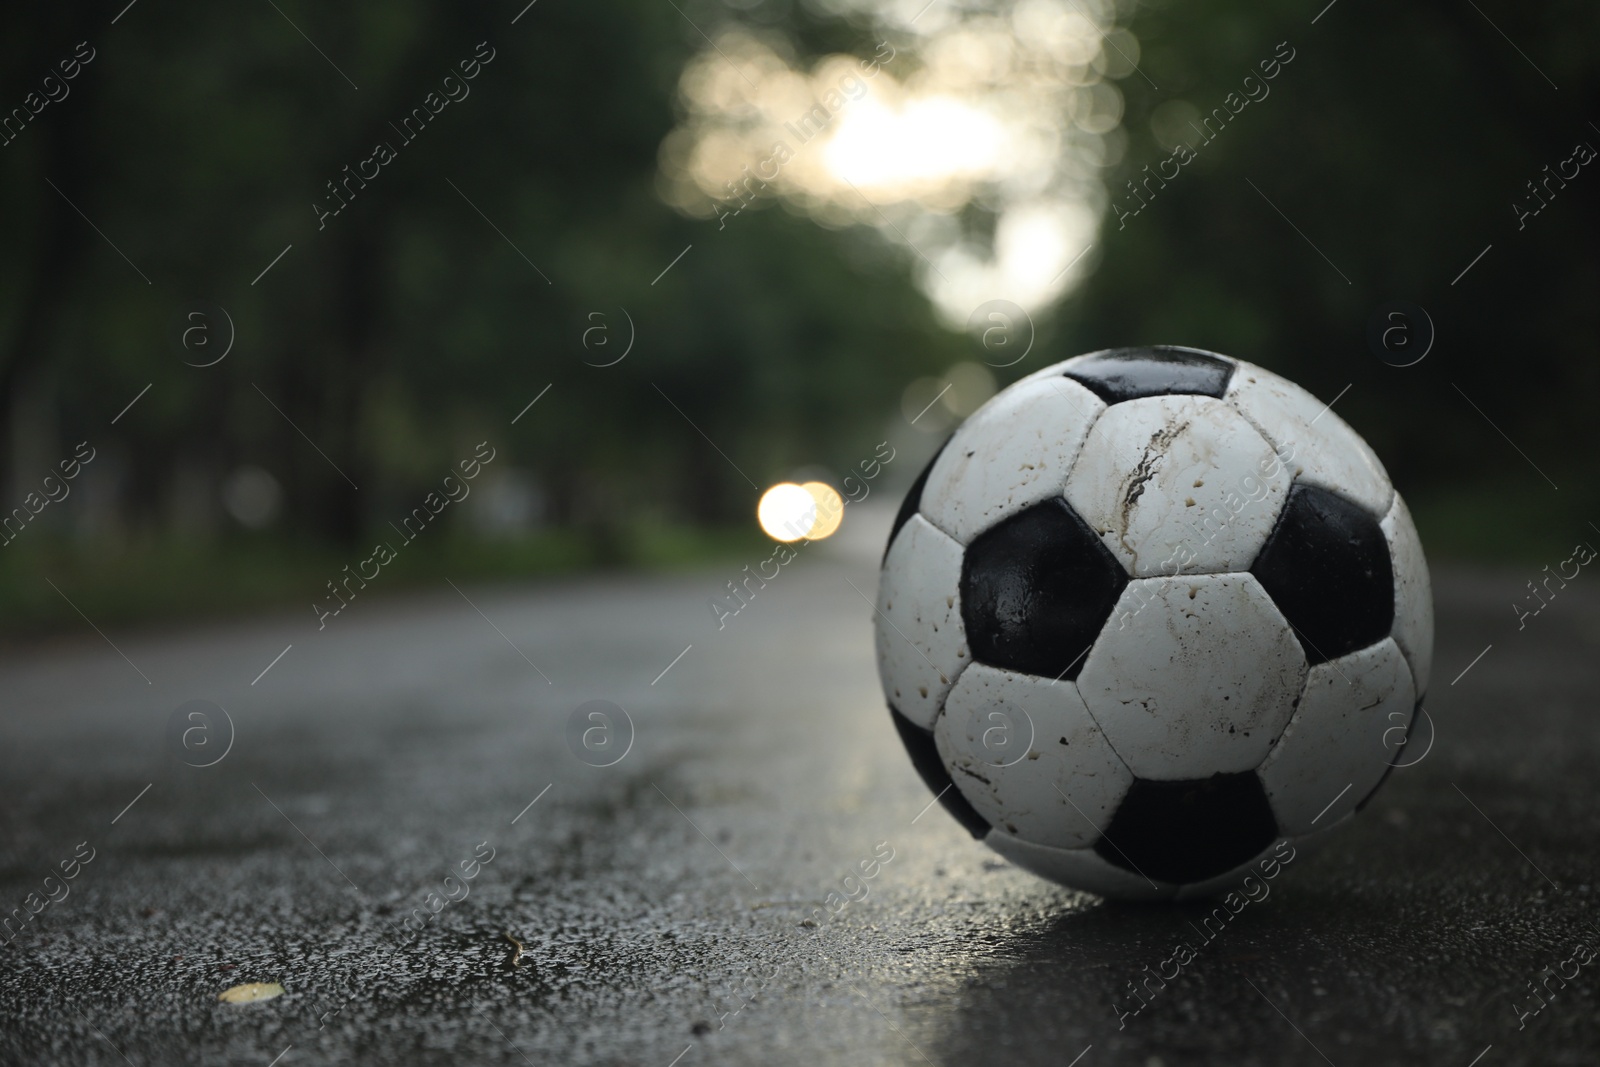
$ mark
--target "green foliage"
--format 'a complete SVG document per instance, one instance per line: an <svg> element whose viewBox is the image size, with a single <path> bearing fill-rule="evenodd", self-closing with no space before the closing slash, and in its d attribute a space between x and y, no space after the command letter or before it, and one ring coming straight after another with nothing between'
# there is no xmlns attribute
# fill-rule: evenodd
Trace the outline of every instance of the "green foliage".
<svg viewBox="0 0 1600 1067"><path fill-rule="evenodd" d="M1600 263L1593 237L1600 224L1600 167L1589 167L1520 231L1512 203L1530 198L1525 185L1584 141L1600 150L1600 77L1590 59L1600 32L1600 10L1589 4L1382 5L1366 0L1342 0L1320 14L1321 1L1188 5L1165 0L1142 5L1131 24L1144 49L1140 65L1159 91L1137 74L1121 81L1129 148L1110 192L1134 205L1126 185L1169 154L1152 137L1151 116L1168 100L1184 100L1208 114L1286 40L1296 56L1270 83L1270 96L1244 107L1209 144L1194 134L1198 157L1120 229L1113 214L1102 233L1100 269L1059 314L1060 355L1115 344L1162 342L1196 345L1259 362L1330 399L1351 385L1336 409L1375 446L1403 493L1483 503L1478 487L1522 485L1540 502L1510 522L1489 519L1473 507L1442 506L1436 513L1483 530L1424 529L1430 540L1477 552L1512 549L1534 526L1567 524L1584 511L1600 520L1600 491L1586 434L1600 377L1594 339L1600 335ZM1423 306L1438 329L1433 351L1417 366L1394 369L1375 358L1364 337L1368 318L1379 305L1399 299ZM1559 496L1506 437L1560 484ZM1457 284L1451 282L1490 243L1493 249Z"/></svg>
<svg viewBox="0 0 1600 1067"><path fill-rule="evenodd" d="M167 536L119 547L19 542L0 563L0 641L84 628L80 611L102 628L154 620L222 618L244 610L279 609L313 622L308 606L314 599L329 608L336 606L324 583L345 578L361 553L309 545L290 545L275 537L257 535L198 544ZM419 538L349 604L352 614L382 613L385 598L422 589L453 597L444 579L461 584L487 580L530 581L598 570L665 570L755 558L769 552L771 543L750 526L704 528L641 521L627 524L606 540L578 530L555 529L514 539L488 541L464 537ZM38 578L50 574L72 603Z"/></svg>
<svg viewBox="0 0 1600 1067"><path fill-rule="evenodd" d="M20 99L32 70L85 37L99 50L69 99L3 151L7 228L0 270L0 404L47 407L63 441L90 439L122 465L125 519L139 529L160 529L175 470L187 463L214 484L241 462L269 469L288 490L284 534L309 545L352 544L410 506L481 439L544 485L557 524L595 531L645 511L711 523L751 514L756 492L705 437L762 486L803 462L847 466L870 448L906 380L960 359L961 340L935 326L903 263L877 273L844 256L840 238L776 209L746 212L725 229L677 216L654 197L657 148L672 124L677 72L703 39L668 3L537 4L513 27L504 6L409 3L197 9L141 4L119 21L31 10L14 14L3 92ZM185 367L172 322L181 305L197 299L226 307L239 331L233 353L215 368ZM409 143L395 128L483 43L494 57ZM358 170L382 143L395 153L342 207L329 186ZM625 308L638 333L630 356L614 368L595 367L624 349ZM64 201L69 197L138 267L133 268ZM586 352L583 331L603 323L609 346ZM150 381L152 390L113 430L109 420ZM360 489L356 490L283 418L286 414ZM696 21L710 31L729 13L697 8ZM510 420L548 384L551 391L513 427ZM289 244L293 247L257 283L251 281Z"/></svg>
<svg viewBox="0 0 1600 1067"><path fill-rule="evenodd" d="M132 589L185 581L185 556L251 551L260 578L221 584L251 603L309 559L338 556L408 509L481 439L537 480L550 498L549 568L620 557L641 515L670 529L748 521L756 489L806 463L844 468L870 451L907 381L971 356L965 339L938 326L903 257L855 254L875 234L828 231L777 207L742 212L725 227L678 217L655 197L657 150L674 121L677 74L725 20L739 19L787 34L799 55L872 50L873 29L770 0L741 6L625 0L521 6L398 0L322 6L284 0L279 5L136 5L120 17L82 5L28 5L11 13L0 46L0 108L16 107L83 40L96 51L60 99L0 149L0 472L7 508L79 439L94 443L112 500L88 526L86 549L9 548L0 599L18 610L38 599L34 567L72 567L116 585L85 558L122 559ZM1109 216L1089 283L1041 327L1035 355L1012 375L1092 347L1164 341L1212 348L1263 363L1326 396L1373 443L1402 488L1451 526L1436 542L1481 553L1599 509L1585 430L1600 377L1600 274L1594 254L1600 175L1588 169L1520 231L1511 205L1580 139L1599 146L1594 5L1389 5L1343 0L1319 14L1298 0L1186 5L1167 0L1134 10L1143 74L1124 78L1126 151L1111 193L1168 155L1151 136L1151 116L1173 99L1212 109L1285 40L1296 58L1126 226ZM229 539L192 552L172 531L181 475L211 487L245 462L269 469L287 489L286 509L266 545ZM1366 348L1364 326L1378 304L1403 298L1427 307L1439 331L1432 355L1412 369L1388 368ZM233 353L214 368L186 367L173 321L195 299L227 307L238 330ZM410 142L395 128L483 43L494 57ZM336 216L330 187L382 144L395 153ZM1517 521L1487 518L1470 486L1526 484ZM71 503L41 518L30 540L61 538ZM1561 484L1561 510L1538 502L1547 488L1517 447ZM637 334L627 360L602 369L626 343L625 308ZM609 345L586 350L581 339L600 322ZM111 419L148 383L151 390L113 427ZM1456 285L1451 280L1490 243L1494 248ZM510 420L548 384L550 391L513 427Z"/></svg>

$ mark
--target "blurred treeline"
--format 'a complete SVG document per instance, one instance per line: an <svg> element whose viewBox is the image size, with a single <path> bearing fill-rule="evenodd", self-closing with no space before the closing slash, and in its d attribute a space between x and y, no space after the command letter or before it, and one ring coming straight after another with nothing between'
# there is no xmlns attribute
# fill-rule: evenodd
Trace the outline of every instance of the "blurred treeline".
<svg viewBox="0 0 1600 1067"><path fill-rule="evenodd" d="M536 489L544 523L586 547L563 560L626 559L631 530L748 523L757 491L805 463L845 469L887 434L906 382L973 356L972 340L940 326L912 279L912 263L866 230L829 231L777 205L724 228L678 217L656 198L656 164L684 62L731 20L784 30L801 54L870 53L880 31L788 0L569 2L508 3L190 4L113 2L14 9L0 43L0 109L17 107L86 40L96 56L0 153L0 505L9 510L84 439L98 450L76 501L50 506L0 557L0 599L34 602L32 567L72 568L170 545L198 561L208 546L294 546L339 557L411 507L483 439ZM1311 25L1320 3L1164 0L1124 16L1143 46L1140 75L1124 79L1127 177L1168 154L1150 133L1156 107L1179 98L1208 113L1286 39L1295 61L1124 230L1108 215L1090 283L1040 323L1041 343L1012 376L1094 346L1163 341L1210 347L1270 365L1328 398L1353 383L1337 409L1375 444L1407 496L1433 503L1441 544L1495 553L1545 527L1560 536L1597 503L1588 433L1595 404L1600 176L1589 166L1519 233L1511 204L1580 140L1598 146L1600 9L1576 2L1484 8L1543 75L1471 5L1341 0ZM1366 350L1365 323L1376 305L1401 298L1426 307L1440 337L1422 365L1391 369ZM242 466L267 470L282 488L281 512L261 530L244 530L218 503L224 482ZM196 299L227 308L238 334L231 354L212 368L177 344L179 312ZM392 129L483 43L495 56L409 145ZM398 154L320 231L314 204L385 140ZM1458 385L1562 488L1556 493L1456 389ZM638 332L628 359L606 368L628 340L624 307ZM1329 265L1251 186L1252 181L1334 264ZM1488 243L1495 246L1457 286L1450 281ZM551 390L513 427L510 420L548 384ZM147 383L152 387L114 427L110 422Z"/></svg>
<svg viewBox="0 0 1600 1067"><path fill-rule="evenodd" d="M1600 160L1582 167L1539 215L1520 220L1512 205L1538 206L1526 183L1542 182L1583 142L1600 152L1600 6L1571 0L1533 5L1435 0L1397 5L1366 0L1185 3L1163 0L1142 4L1131 24L1143 46L1142 68L1160 91L1137 75L1121 80L1131 147L1120 170L1126 180L1167 154L1152 138L1151 121L1163 101L1182 98L1207 114L1285 40L1297 55L1270 84L1271 96L1249 105L1123 230L1108 216L1101 266L1062 316L1073 349L1160 338L1215 349L1266 364L1329 400L1351 384L1336 410L1369 439L1416 510L1431 553L1534 557L1572 542L1600 520L1593 430L1600 384ZM1434 348L1420 365L1395 369L1375 359L1364 338L1370 314L1392 300L1422 305L1438 330ZM1494 247L1454 286L1450 283L1490 244Z"/></svg>
<svg viewBox="0 0 1600 1067"><path fill-rule="evenodd" d="M7 507L84 438L102 452L84 475L118 471L116 521L125 537L229 535L227 517L198 515L232 468L249 463L273 474L285 493L278 533L320 544L364 545L369 531L403 514L485 438L500 452L489 473L514 468L532 474L549 524L591 529L599 539L637 520L712 523L752 515L756 493L685 417L763 488L799 462L848 464L870 454L904 381L952 362L964 341L936 327L899 263L875 270L865 235L833 235L779 210L748 214L726 230L679 217L655 198L655 167L684 61L705 42L669 3L538 3L512 27L519 5L408 3L279 6L360 88L355 90L269 3L194 7L146 0L108 26L119 5L36 5L14 12L4 38L0 99L18 104L83 39L98 53L56 102L1 151L5 234L0 267L0 386ZM182 351L180 309L196 299L225 307L238 329L233 353L213 368L184 366L220 352ZM393 129L483 43L495 56L409 145ZM338 207L327 187L372 154L375 142L390 142L398 155L319 231L315 202ZM847 49L860 36L841 24L809 47ZM109 421L149 382L152 390L113 428ZM513 427L510 420L548 384L551 390ZM251 281L290 242L294 247L256 285ZM718 12L700 8L696 22L716 28ZM131 268L73 205L137 265ZM651 285L689 243L694 249Z"/></svg>

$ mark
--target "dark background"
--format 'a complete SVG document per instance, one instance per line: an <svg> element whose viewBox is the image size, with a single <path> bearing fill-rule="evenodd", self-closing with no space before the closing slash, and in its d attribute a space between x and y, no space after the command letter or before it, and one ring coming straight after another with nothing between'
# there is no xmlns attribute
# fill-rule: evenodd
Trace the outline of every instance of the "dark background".
<svg viewBox="0 0 1600 1067"><path fill-rule="evenodd" d="M511 574L698 558L749 538L754 493L683 416L764 486L805 464L836 472L872 450L908 381L981 354L972 338L941 324L912 280L913 257L863 226L825 228L768 198L726 230L677 214L657 197L658 153L676 118L678 74L712 37L737 24L785 42L797 67L829 51L869 56L884 32L861 10L833 13L795 2L539 4L511 27L500 4L393 3L276 10L267 2L220 7L145 0L111 23L119 5L29 5L7 16L0 101L17 107L82 40L96 51L61 102L51 104L4 148L0 179L0 475L8 508L85 438L101 457L79 505L54 506L0 558L0 590L10 631L74 617L36 575L61 578L114 619L272 601L414 504L444 470L548 384L536 416L493 443L534 490L539 523L487 544L460 523L405 566L425 574L440 554L478 574ZM1260 362L1328 398L1374 445L1411 501L1434 554L1530 557L1565 546L1597 508L1586 426L1596 385L1596 200L1587 168L1520 232L1512 204L1580 141L1599 144L1593 47L1600 13L1580 2L1478 11L1471 4L1341 1L1311 24L1301 3L1139 3L1118 15L1142 46L1141 75L1121 78L1127 153L1104 177L1112 197L1127 200L1125 181L1162 157L1148 120L1169 99L1211 109L1285 39L1295 62L1124 231L1109 214L1089 261L1098 268L1065 302L1036 312L1036 350L998 382L1092 347L1153 342L1192 344ZM451 106L320 233L310 204L483 39L496 51L464 102ZM1438 332L1431 355L1413 368L1386 367L1364 341L1369 317L1395 299L1424 306ZM280 507L259 530L229 519L218 496L231 470L264 468L282 488ZM226 307L237 333L227 361L202 370L176 340L193 301ZM624 306L635 324L638 350L611 369L580 343L598 308L609 324ZM992 218L974 201L962 221L980 239ZM902 77L919 62L904 36L891 70ZM656 286L648 281L689 242L697 247ZM107 423L148 383L152 389L114 429ZM257 285L250 282L289 243L294 247Z"/></svg>

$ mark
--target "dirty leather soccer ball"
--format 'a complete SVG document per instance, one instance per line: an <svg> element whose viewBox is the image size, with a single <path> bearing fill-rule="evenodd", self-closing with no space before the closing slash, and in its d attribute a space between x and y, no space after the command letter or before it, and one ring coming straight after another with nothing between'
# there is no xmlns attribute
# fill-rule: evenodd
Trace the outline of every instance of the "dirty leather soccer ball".
<svg viewBox="0 0 1600 1067"><path fill-rule="evenodd" d="M880 675L895 723L920 775L963 826L1014 862L1046 878L1109 897L1154 899L1212 894L1227 888L1283 838L1309 845L1353 816L1398 762L1427 687L1434 639L1428 568L1411 517L1372 450L1336 413L1292 382L1248 363L1188 348L1152 347L1097 351L1040 371L1002 391L961 426L917 479L896 517L881 569L876 638Z"/></svg>

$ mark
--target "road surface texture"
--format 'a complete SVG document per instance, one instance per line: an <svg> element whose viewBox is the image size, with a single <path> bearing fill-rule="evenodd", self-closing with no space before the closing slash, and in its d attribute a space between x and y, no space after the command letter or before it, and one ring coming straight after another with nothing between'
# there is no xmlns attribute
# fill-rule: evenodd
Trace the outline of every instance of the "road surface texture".
<svg viewBox="0 0 1600 1067"><path fill-rule="evenodd" d="M1592 1064L1600 1047L1592 855L1597 837L1594 660L1600 645L1600 589L1581 576L1520 630L1509 606L1533 574L1445 572L1436 576L1439 640L1430 710L1437 740L1319 855L1292 863L1212 941L1196 933L1208 905L1115 906L1035 879L973 841L931 800L896 740L875 679L871 604L880 531L864 520L803 552L719 632L707 602L739 568L649 579L614 577L384 598L370 589L319 630L311 611L170 632L94 632L10 652L0 671L0 904L21 930L0 953L0 1061L35 1064L588 1063L691 1067L707 1064L1337 1064ZM1178 977L1136 1001L1129 991L1185 940L1198 948ZM219 1003L219 992L245 982L281 983L285 994L256 1003ZM594 699L619 704L635 729L613 711L568 727L575 708ZM225 709L197 719L177 709L198 699Z"/></svg>

